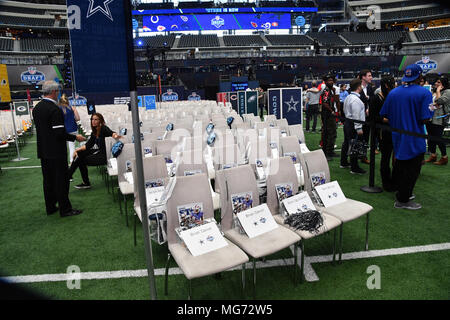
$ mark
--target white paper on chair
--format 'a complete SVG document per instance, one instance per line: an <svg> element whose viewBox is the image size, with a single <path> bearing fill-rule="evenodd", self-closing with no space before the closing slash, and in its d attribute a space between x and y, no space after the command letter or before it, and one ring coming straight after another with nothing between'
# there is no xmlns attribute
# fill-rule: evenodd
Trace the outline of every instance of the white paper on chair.
<svg viewBox="0 0 450 320"><path fill-rule="evenodd" d="M180 232L180 238L183 240L191 254L194 256L198 256L224 247L228 245L217 226L214 222L211 222Z"/></svg>
<svg viewBox="0 0 450 320"><path fill-rule="evenodd" d="M111 169L117 171L117 160L116 158L112 158L108 160L110 161L109 162Z"/></svg>
<svg viewBox="0 0 450 320"><path fill-rule="evenodd" d="M312 201L307 192L301 192L301 193L286 199L282 201L283 204L286 210L289 214L294 214L299 210L305 212L303 211L312 210L316 210L314 205Z"/></svg>
<svg viewBox="0 0 450 320"><path fill-rule="evenodd" d="M165 188L166 187L160 187L146 188L146 195L147 205L148 207L152 205L154 203L159 201L164 192Z"/></svg>
<svg viewBox="0 0 450 320"><path fill-rule="evenodd" d="M125 173L124 174L125 180L130 184L134 184L133 176L132 172L127 172Z"/></svg>
<svg viewBox="0 0 450 320"><path fill-rule="evenodd" d="M237 216L245 232L249 238L253 238L260 235L275 229L279 227L273 218L273 217L266 203L258 206L238 213Z"/></svg>
<svg viewBox="0 0 450 320"><path fill-rule="evenodd" d="M346 198L341 189L337 181L333 181L333 182L328 183L317 186L315 188L322 202L325 207L328 207L342 203L346 201Z"/></svg>

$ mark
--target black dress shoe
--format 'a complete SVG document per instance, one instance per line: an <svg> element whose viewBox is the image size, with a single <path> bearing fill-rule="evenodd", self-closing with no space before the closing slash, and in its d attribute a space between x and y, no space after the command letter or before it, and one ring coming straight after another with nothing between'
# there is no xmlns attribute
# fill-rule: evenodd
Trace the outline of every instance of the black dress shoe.
<svg viewBox="0 0 450 320"><path fill-rule="evenodd" d="M65 213L61 214L61 217L65 217L78 215L82 213L83 212L82 210L72 209L71 210Z"/></svg>
<svg viewBox="0 0 450 320"><path fill-rule="evenodd" d="M49 211L47 211L47 215L51 215L57 212L59 209L60 208L56 207L55 208Z"/></svg>

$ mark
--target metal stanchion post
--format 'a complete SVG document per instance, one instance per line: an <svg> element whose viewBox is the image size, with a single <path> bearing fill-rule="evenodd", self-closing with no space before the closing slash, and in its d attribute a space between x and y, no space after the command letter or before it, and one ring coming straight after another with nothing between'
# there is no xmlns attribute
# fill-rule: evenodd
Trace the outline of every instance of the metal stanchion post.
<svg viewBox="0 0 450 320"><path fill-rule="evenodd" d="M375 129L376 131L375 121L373 118L370 122L370 154L369 181L369 185L367 186L363 186L359 189L365 192L372 193L380 193L384 190L381 187L375 186L374 179L375 181L375 155L376 141L375 143L376 134Z"/></svg>

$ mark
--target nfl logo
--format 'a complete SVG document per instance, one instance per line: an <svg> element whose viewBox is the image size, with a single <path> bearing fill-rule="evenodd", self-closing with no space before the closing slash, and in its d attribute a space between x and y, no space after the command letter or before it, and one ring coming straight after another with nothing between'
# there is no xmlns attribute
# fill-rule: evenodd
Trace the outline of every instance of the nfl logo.
<svg viewBox="0 0 450 320"><path fill-rule="evenodd" d="M29 74L33 75L34 74L36 73L36 67L28 67L28 70Z"/></svg>
<svg viewBox="0 0 450 320"><path fill-rule="evenodd" d="M426 56L422 58L422 62L424 63L428 63L430 60L431 59L427 56Z"/></svg>
<svg viewBox="0 0 450 320"><path fill-rule="evenodd" d="M405 75L409 77L412 75L412 70L411 69L407 69L405 72Z"/></svg>
<svg viewBox="0 0 450 320"><path fill-rule="evenodd" d="M221 16L216 16L215 18L211 20L211 24L217 28L219 28L223 26L224 24L224 19L222 18L219 17Z"/></svg>

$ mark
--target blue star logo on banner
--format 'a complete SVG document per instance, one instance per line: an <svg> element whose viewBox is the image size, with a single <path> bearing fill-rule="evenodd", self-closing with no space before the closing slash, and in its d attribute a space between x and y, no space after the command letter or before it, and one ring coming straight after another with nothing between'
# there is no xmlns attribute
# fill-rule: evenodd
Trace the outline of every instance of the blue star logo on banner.
<svg viewBox="0 0 450 320"><path fill-rule="evenodd" d="M89 0L90 3L89 6L86 18L88 18L92 15L99 11L103 13L106 17L113 21L112 15L110 10L108 6L108 4L114 1L115 0L100 0L99 2L103 4L93 6L96 1L97 0Z"/></svg>
<svg viewBox="0 0 450 320"><path fill-rule="evenodd" d="M292 110L296 112L297 112L297 108L296 105L300 102L298 101L294 101L293 97L292 95L290 101L286 102L284 102L288 105L288 109L287 112L291 111Z"/></svg>

